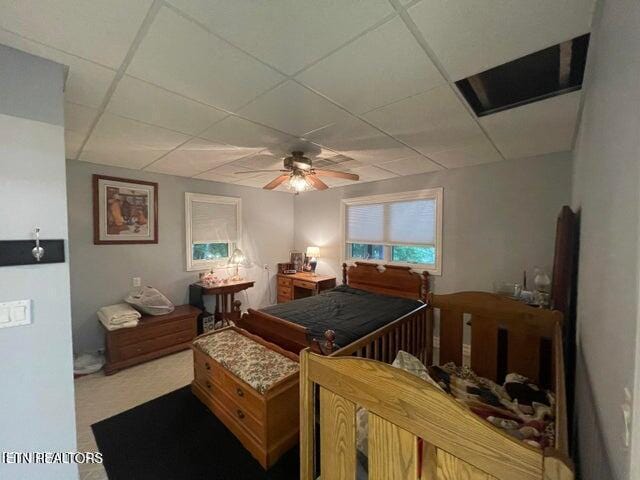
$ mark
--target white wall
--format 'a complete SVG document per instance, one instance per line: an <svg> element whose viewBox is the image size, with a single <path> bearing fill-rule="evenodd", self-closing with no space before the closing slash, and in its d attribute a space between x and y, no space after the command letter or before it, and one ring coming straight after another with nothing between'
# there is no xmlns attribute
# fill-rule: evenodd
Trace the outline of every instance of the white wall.
<svg viewBox="0 0 640 480"><path fill-rule="evenodd" d="M524 268L532 275L534 266L542 266L550 270L553 258L556 218L561 206L569 203L571 186L571 157L569 152L525 159L405 177L332 189L322 192L308 192L295 197L295 247L303 251L309 244L322 247L317 272L341 275L340 259L343 247L341 243L340 209L341 199L374 194L415 190L434 187L444 187L443 238L443 264L442 275L432 277L433 291L448 292L463 290L492 290L494 281L521 282Z"/></svg>
<svg viewBox="0 0 640 480"><path fill-rule="evenodd" d="M638 308L638 263L640 199L640 4L635 0L621 0L614 2L602 2L595 16L585 80L583 113L575 151L573 204L581 210L581 247L579 269L578 314L578 360L577 407L582 473L584 479L629 478L630 454L623 442L624 430L621 406L624 400L623 388L634 386L634 362ZM631 478L640 478L639 471Z"/></svg>
<svg viewBox="0 0 640 480"><path fill-rule="evenodd" d="M177 304L188 303L188 285L197 280L198 272L186 272L184 192L191 192L238 197L242 198L243 243L242 248L254 265L251 269L240 271L244 276L257 282L247 295L236 296L243 304L243 308L268 305L275 297L275 279L276 263L287 260L293 245L293 195L282 192L270 192L259 189L157 174L68 160L67 164L68 176L68 194L70 225L71 289L73 321L74 352L95 351L104 345L103 333L97 321L96 312L101 306L120 302L130 289L132 277L141 277L143 285L153 285ZM159 182L159 245L93 245L92 178L93 173L112 176ZM264 263L270 266L271 274L262 269Z"/></svg>
<svg viewBox="0 0 640 480"><path fill-rule="evenodd" d="M33 324L26 326L0 329L0 452L74 451L76 446L73 383L68 263L32 266L0 267L0 302L32 298ZM35 226L41 226L43 238L67 239L67 220L63 117L63 66L0 45L0 240L27 239L32 237ZM45 480L78 478L76 465L13 465L0 463L0 479Z"/></svg>

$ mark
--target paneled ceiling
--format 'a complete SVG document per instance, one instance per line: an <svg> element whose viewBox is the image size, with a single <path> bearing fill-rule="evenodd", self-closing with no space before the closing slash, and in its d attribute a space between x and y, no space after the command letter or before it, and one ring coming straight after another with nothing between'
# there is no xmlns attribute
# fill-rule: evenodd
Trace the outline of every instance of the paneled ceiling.
<svg viewBox="0 0 640 480"><path fill-rule="evenodd" d="M65 92L66 152L70 159L257 187L261 187L276 175L236 172L280 168L282 156L296 148L312 154L315 164L359 174L364 182L572 149L581 92L574 92L477 119L452 82L590 31L594 0L488 0L109 0L0 0L0 43L70 66ZM350 184L348 180L326 179L331 186Z"/></svg>

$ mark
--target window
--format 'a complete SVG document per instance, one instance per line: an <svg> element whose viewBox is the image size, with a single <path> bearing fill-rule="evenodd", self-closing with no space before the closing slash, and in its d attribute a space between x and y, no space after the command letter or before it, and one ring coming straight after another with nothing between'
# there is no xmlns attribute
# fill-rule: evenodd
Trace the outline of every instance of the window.
<svg viewBox="0 0 640 480"><path fill-rule="evenodd" d="M187 271L203 270L226 264L231 254L238 245L241 234L241 200L237 198L190 193L185 194L187 265Z"/></svg>
<svg viewBox="0 0 640 480"><path fill-rule="evenodd" d="M441 238L442 234L442 208L443 188L432 189L394 194L370 196L343 200L345 260L366 260L381 263L405 265L427 270L432 274L441 274L442 254Z"/></svg>

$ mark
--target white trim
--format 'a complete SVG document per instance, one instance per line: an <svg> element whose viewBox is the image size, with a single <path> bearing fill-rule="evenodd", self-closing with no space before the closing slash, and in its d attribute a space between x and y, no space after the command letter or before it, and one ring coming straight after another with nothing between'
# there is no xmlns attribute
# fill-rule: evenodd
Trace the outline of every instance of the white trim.
<svg viewBox="0 0 640 480"><path fill-rule="evenodd" d="M346 206L359 205L374 203L386 203L406 200L427 199L435 199L436 203L436 262L435 266L428 264L418 264L399 262L393 262L389 260L377 260L371 259L366 261L381 265L388 264L404 266L409 266L415 270L426 270L429 274L438 276L442 274L442 255L443 247L442 243L443 223L443 186L434 188L404 192L374 195L342 199L341 204L340 220L341 236L341 263L351 263L361 260L356 258L347 258L346 249L346 232L345 228L346 212ZM388 256L385 250L385 257Z"/></svg>
<svg viewBox="0 0 640 480"><path fill-rule="evenodd" d="M230 243L230 249L229 254L231 254L234 246L241 249L242 231L242 224L241 220L242 216L242 202L240 198L185 192L185 229L186 271L198 271L207 270L211 268L219 267L220 261L225 259L218 259L211 261L194 261L192 257L192 231L191 226L192 204L193 201L218 204L236 205L236 222L237 238Z"/></svg>

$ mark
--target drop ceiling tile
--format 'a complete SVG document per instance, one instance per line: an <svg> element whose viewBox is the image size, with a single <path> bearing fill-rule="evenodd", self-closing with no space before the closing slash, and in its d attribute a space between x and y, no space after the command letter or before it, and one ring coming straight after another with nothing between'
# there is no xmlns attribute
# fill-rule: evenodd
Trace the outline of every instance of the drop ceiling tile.
<svg viewBox="0 0 640 480"><path fill-rule="evenodd" d="M116 68L120 66L143 21L153 0L93 0L89 1L77 0L50 0L45 2L38 0L19 0L17 1L1 1L0 6L0 27L30 39L105 65Z"/></svg>
<svg viewBox="0 0 640 480"><path fill-rule="evenodd" d="M339 152L346 156L368 164L374 164L415 155L414 151L373 127L355 117L347 117L344 121L338 122L305 135L305 138Z"/></svg>
<svg viewBox="0 0 640 480"><path fill-rule="evenodd" d="M127 71L128 74L210 105L233 111L281 81L283 77L272 69L259 62L166 7L162 7L149 31L140 45Z"/></svg>
<svg viewBox="0 0 640 480"><path fill-rule="evenodd" d="M95 119L98 113L97 109L92 108L76 104L69 102L65 102L64 109L65 131L72 131L86 135L89 131L90 126Z"/></svg>
<svg viewBox="0 0 640 480"><path fill-rule="evenodd" d="M400 18L396 18L391 21L364 35L298 75L297 79L336 101L351 111L357 113L362 113L446 83L445 80L419 45Z"/></svg>
<svg viewBox="0 0 640 480"><path fill-rule="evenodd" d="M181 176L192 177L210 170L252 153L251 149L240 148L228 145L214 143L203 139L196 138L189 141L164 157L155 162L146 169L150 171Z"/></svg>
<svg viewBox="0 0 640 480"><path fill-rule="evenodd" d="M574 133L576 128L577 116L581 95L581 91L577 91L483 117L479 120L490 137L505 157L509 159L525 157L561 151L572 150Z"/></svg>
<svg viewBox="0 0 640 480"><path fill-rule="evenodd" d="M378 166L384 169L392 172L398 175L405 176L436 171L443 169L439 165L421 156L414 156L411 157L379 164Z"/></svg>
<svg viewBox="0 0 640 480"><path fill-rule="evenodd" d="M0 29L0 43L53 61L68 66L69 69L64 92L65 100L84 105L94 107L100 106L115 75L115 71L96 64L28 40L4 30Z"/></svg>
<svg viewBox="0 0 640 480"><path fill-rule="evenodd" d="M245 157L233 163L251 170L274 170L274 175L278 173L277 171L283 168L283 161L282 157L273 155L269 153L262 153L262 152L251 156Z"/></svg>
<svg viewBox="0 0 640 480"><path fill-rule="evenodd" d="M485 2L474 0L458 0L445 2L441 0L423 0L407 10L433 51L453 80L461 79L588 32L591 24L594 0L517 0L493 2Z"/></svg>
<svg viewBox="0 0 640 480"><path fill-rule="evenodd" d="M431 154L430 157L435 161L449 169L457 168L496 162L504 160L500 154L487 138L485 139L463 147Z"/></svg>
<svg viewBox="0 0 640 480"><path fill-rule="evenodd" d="M363 116L373 124L427 156L431 153L441 151L448 150L470 144L484 137L481 129L453 91L450 86L445 85L367 113Z"/></svg>
<svg viewBox="0 0 640 480"><path fill-rule="evenodd" d="M378 181L391 178L399 176L394 173L371 165L362 166L350 169L351 172L356 174L360 176L360 182Z"/></svg>
<svg viewBox="0 0 640 480"><path fill-rule="evenodd" d="M249 119L272 127L295 136L300 136L305 133L346 118L348 114L325 99L293 81L287 81L254 101L237 112Z"/></svg>
<svg viewBox="0 0 640 480"><path fill-rule="evenodd" d="M212 124L226 117L226 113L198 102L186 98L129 76L125 76L120 81L107 107L107 111L119 115L191 135L196 135Z"/></svg>
<svg viewBox="0 0 640 480"><path fill-rule="evenodd" d="M172 4L202 22L234 44L290 75L335 49L393 12L388 0L276 0L256 2L220 0L169 0Z"/></svg>
<svg viewBox="0 0 640 480"><path fill-rule="evenodd" d="M242 178L233 182L238 185L249 186L257 188L261 188L267 184L275 178L277 174L266 173L264 174Z"/></svg>
<svg viewBox="0 0 640 480"><path fill-rule="evenodd" d="M298 140L296 137L278 131L249 121L236 116L231 116L212 126L200 135L203 138L218 142L247 148L276 149L280 151L290 152Z"/></svg>
<svg viewBox="0 0 640 480"><path fill-rule="evenodd" d="M77 132L65 130L65 158L70 159L76 159L78 155L83 141L84 141L85 135Z"/></svg>
<svg viewBox="0 0 640 480"><path fill-rule="evenodd" d="M234 183L255 177L261 174L252 173L247 169L236 164L237 162L229 163L197 175L195 178L215 181L221 181L227 183ZM245 173L239 173L241 172L247 172Z"/></svg>
<svg viewBox="0 0 640 480"><path fill-rule="evenodd" d="M134 169L139 169L144 167L187 140L189 137L172 131L123 118L106 112L100 119L83 150L80 160L111 165L121 166Z"/></svg>

